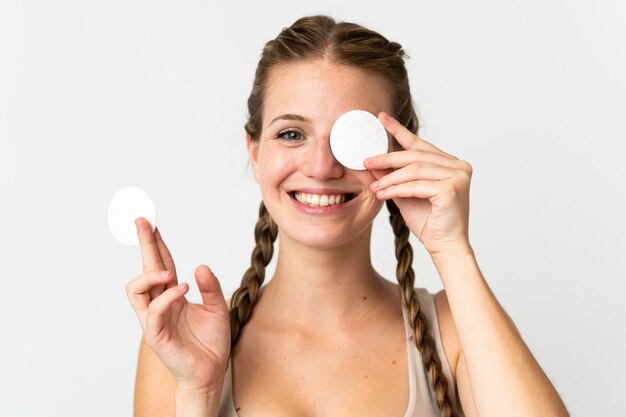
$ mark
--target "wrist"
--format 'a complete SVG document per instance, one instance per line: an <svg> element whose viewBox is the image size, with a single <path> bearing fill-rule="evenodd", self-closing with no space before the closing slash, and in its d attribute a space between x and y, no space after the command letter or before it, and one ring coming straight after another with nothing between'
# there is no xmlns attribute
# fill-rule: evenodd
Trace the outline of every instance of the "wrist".
<svg viewBox="0 0 626 417"><path fill-rule="evenodd" d="M453 250L443 252L431 257L446 291L456 288L461 288L458 286L468 284L475 285L475 278L482 278L474 253L470 245L457 247Z"/></svg>
<svg viewBox="0 0 626 417"><path fill-rule="evenodd" d="M182 386L177 383L175 391L175 417L213 417L218 415L222 390L222 386L204 387L199 389Z"/></svg>
<svg viewBox="0 0 626 417"><path fill-rule="evenodd" d="M445 264L451 262L455 262L461 259L474 258L474 253L473 249L468 241L458 241L450 244L430 254L431 259L436 266Z"/></svg>
<svg viewBox="0 0 626 417"><path fill-rule="evenodd" d="M202 396L209 397L221 392L226 374L226 370L222 371L222 372L208 376L204 378L199 378L196 380L189 378L176 378L175 391L190 396Z"/></svg>

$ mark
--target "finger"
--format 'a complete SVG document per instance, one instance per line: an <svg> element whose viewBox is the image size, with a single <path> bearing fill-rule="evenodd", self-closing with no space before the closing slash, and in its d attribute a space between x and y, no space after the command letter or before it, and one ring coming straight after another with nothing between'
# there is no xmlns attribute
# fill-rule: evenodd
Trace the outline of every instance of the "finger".
<svg viewBox="0 0 626 417"><path fill-rule="evenodd" d="M458 172L454 170L436 165L425 163L414 163L400 169L396 170L374 182L369 187L374 191L382 190L390 186L406 183L418 180L424 180L441 181L452 177Z"/></svg>
<svg viewBox="0 0 626 417"><path fill-rule="evenodd" d="M379 121L383 124L384 128L391 134L404 149L419 149L426 150L444 155L445 156L452 157L451 156L435 146L414 134L393 117L385 112L380 112L378 116Z"/></svg>
<svg viewBox="0 0 626 417"><path fill-rule="evenodd" d="M395 198L415 198L430 199L437 195L442 193L447 185L442 181L418 180L398 185L394 185L381 190L376 193L377 198L385 200Z"/></svg>
<svg viewBox="0 0 626 417"><path fill-rule="evenodd" d="M160 271L165 269L159 251L150 223L144 218L141 217L136 219L135 223L137 228L140 243L143 269L143 272L154 271ZM164 290L166 286L156 286L149 290L151 300L157 298Z"/></svg>
<svg viewBox="0 0 626 417"><path fill-rule="evenodd" d="M138 217L135 221L140 244L142 260L143 272L158 270L160 271L165 269L156 244L150 223L144 217Z"/></svg>
<svg viewBox="0 0 626 417"><path fill-rule="evenodd" d="M386 175L387 175L392 172L393 172L393 169L388 169L384 170L372 170L370 171L376 180L378 180Z"/></svg>
<svg viewBox="0 0 626 417"><path fill-rule="evenodd" d="M164 241L161 236L160 231L157 226L155 229L154 236L158 251L159 251L160 257L166 270L172 271L174 276L174 280L167 284L166 288L178 285L176 267L172 256Z"/></svg>
<svg viewBox="0 0 626 417"><path fill-rule="evenodd" d="M143 330L145 328L145 314L151 300L149 290L155 286L162 286L173 278L170 271L150 271L152 272L145 273L127 283L125 289L130 303L138 317Z"/></svg>
<svg viewBox="0 0 626 417"><path fill-rule="evenodd" d="M408 165L412 163L421 162L440 165L444 167L459 169L463 169L464 162L456 158L447 157L430 151L409 150L407 151L399 151L376 155L368 158L364 160L364 165L367 169L374 170L388 169L392 168L397 169Z"/></svg>
<svg viewBox="0 0 626 417"><path fill-rule="evenodd" d="M194 272L196 280L202 299L204 305L220 309L227 314L228 308L219 281L208 266L204 265L199 265Z"/></svg>
<svg viewBox="0 0 626 417"><path fill-rule="evenodd" d="M146 318L146 328L144 332L148 338L157 339L161 333L169 318L172 306L174 302L184 297L184 295L189 291L189 285L186 283L182 283L178 285L170 288L163 292L161 296L152 301L148 307Z"/></svg>

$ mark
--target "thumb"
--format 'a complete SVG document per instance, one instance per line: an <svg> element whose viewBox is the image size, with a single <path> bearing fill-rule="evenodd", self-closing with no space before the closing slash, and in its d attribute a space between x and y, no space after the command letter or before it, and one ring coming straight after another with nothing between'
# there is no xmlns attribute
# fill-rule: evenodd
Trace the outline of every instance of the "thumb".
<svg viewBox="0 0 626 417"><path fill-rule="evenodd" d="M221 286L217 278L208 266L204 265L200 265L196 269L194 273L196 280L202 299L204 305L212 307L221 308L228 310Z"/></svg>

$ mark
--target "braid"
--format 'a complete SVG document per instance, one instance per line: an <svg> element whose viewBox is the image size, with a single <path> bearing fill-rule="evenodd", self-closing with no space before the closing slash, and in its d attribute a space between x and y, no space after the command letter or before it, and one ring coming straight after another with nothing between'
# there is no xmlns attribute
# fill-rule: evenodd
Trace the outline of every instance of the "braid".
<svg viewBox="0 0 626 417"><path fill-rule="evenodd" d="M230 314L229 312L231 332L231 349L234 347L241 333L242 328L247 322L258 299L260 289L265 279L265 269L271 260L274 249L273 245L278 233L278 228L270 216L263 202L261 202L259 210L259 218L255 227L255 237L256 245L252 252L251 261L251 265L244 274L240 286L234 293L231 299Z"/></svg>
<svg viewBox="0 0 626 417"><path fill-rule="evenodd" d="M413 340L421 354L423 363L428 373L430 382L435 394L437 403L442 413L442 417L453 417L457 416L448 393L448 381L442 371L441 362L436 350L434 341L428 330L428 324L427 319L422 310L414 287L415 277L412 267L413 251L409 241L409 230L396 204L391 200L387 200L386 204L390 213L390 221L395 235L396 255L398 262L396 272L397 277L402 293L403 303L407 307L409 320L413 333Z"/></svg>

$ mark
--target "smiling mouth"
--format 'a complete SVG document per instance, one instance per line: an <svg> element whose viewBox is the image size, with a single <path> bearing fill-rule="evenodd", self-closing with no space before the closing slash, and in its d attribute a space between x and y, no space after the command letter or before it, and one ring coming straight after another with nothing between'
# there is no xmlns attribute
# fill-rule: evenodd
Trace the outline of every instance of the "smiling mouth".
<svg viewBox="0 0 626 417"><path fill-rule="evenodd" d="M353 199L357 195L353 193L333 194L314 194L294 191L289 193L292 198L303 204L313 207L323 207L332 206L344 203Z"/></svg>

